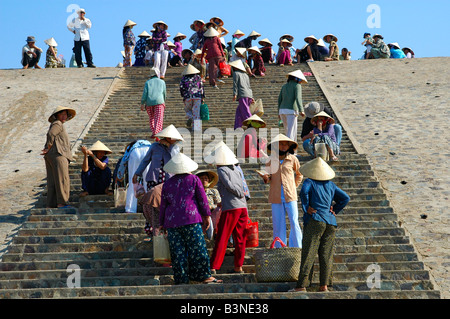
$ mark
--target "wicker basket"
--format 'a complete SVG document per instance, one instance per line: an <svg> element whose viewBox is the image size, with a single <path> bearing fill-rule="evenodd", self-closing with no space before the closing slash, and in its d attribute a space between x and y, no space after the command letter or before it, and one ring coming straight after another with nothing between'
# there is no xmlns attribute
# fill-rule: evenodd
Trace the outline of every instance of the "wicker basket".
<svg viewBox="0 0 450 319"><path fill-rule="evenodd" d="M295 248L287 247L277 236L268 250L267 248L255 249L253 256L255 264L256 278L258 282L284 282L297 281L300 269L301 257L301 248ZM281 243L282 248L274 248L274 246L277 241Z"/></svg>

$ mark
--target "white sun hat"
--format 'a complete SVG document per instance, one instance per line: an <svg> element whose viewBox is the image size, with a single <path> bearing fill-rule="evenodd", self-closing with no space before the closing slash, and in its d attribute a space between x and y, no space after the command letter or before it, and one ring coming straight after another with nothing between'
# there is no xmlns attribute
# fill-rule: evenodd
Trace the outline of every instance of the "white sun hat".
<svg viewBox="0 0 450 319"><path fill-rule="evenodd" d="M192 172L198 169L198 164L190 158L184 154L180 152L179 152L171 158L171 160L166 163L163 168L165 172L176 175L177 174L187 174Z"/></svg>
<svg viewBox="0 0 450 319"><path fill-rule="evenodd" d="M53 47L59 46L58 45L54 38L52 36L50 39L44 40L44 44L45 43L50 46Z"/></svg>
<svg viewBox="0 0 450 319"><path fill-rule="evenodd" d="M219 32L213 28L212 27L210 28L204 33L204 37L215 37L219 36Z"/></svg>
<svg viewBox="0 0 450 319"><path fill-rule="evenodd" d="M93 144L89 149L89 150L93 152L96 151L103 151L107 154L111 154L112 152L108 147L99 140Z"/></svg>
<svg viewBox="0 0 450 319"><path fill-rule="evenodd" d="M288 76L292 76L300 79L304 82L307 83L308 81L307 82L306 78L301 70L298 70L291 72L286 75Z"/></svg>
<svg viewBox="0 0 450 319"><path fill-rule="evenodd" d="M243 36L246 34L241 31L242 30L237 29L233 35L239 35Z"/></svg>
<svg viewBox="0 0 450 319"><path fill-rule="evenodd" d="M177 130L173 124L170 125L155 135L156 137L161 138L170 138L174 140L183 141L184 141L183 137L181 135L178 130Z"/></svg>
<svg viewBox="0 0 450 319"><path fill-rule="evenodd" d="M151 36L147 31L143 31L142 33L137 36L139 37L151 37Z"/></svg>
<svg viewBox="0 0 450 319"><path fill-rule="evenodd" d="M135 22L131 20L127 20L127 21L124 26L125 27L134 26L138 24L136 23Z"/></svg>
<svg viewBox="0 0 450 319"><path fill-rule="evenodd" d="M312 179L312 180L325 181L333 179L335 176L335 171L320 157L318 157L304 164L300 168L300 173L306 177Z"/></svg>
<svg viewBox="0 0 450 319"><path fill-rule="evenodd" d="M187 64L189 65L183 70L182 75L186 75L199 74L200 72L199 70L192 65L191 64Z"/></svg>
<svg viewBox="0 0 450 319"><path fill-rule="evenodd" d="M259 37L262 35L255 31L252 31L249 35L248 37L254 36Z"/></svg>
<svg viewBox="0 0 450 319"><path fill-rule="evenodd" d="M205 157L205 162L210 164L219 165L234 165L238 163L239 162L233 151L222 141L216 145L214 150L211 153L211 154Z"/></svg>
<svg viewBox="0 0 450 319"><path fill-rule="evenodd" d="M246 72L245 66L244 65L242 61L243 60L238 59L238 60L233 61L229 63L230 66L240 70L244 72Z"/></svg>

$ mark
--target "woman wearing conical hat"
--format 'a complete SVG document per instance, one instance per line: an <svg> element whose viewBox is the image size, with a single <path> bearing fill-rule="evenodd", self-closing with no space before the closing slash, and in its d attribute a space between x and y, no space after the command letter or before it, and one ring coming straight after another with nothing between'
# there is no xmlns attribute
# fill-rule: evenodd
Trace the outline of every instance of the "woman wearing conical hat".
<svg viewBox="0 0 450 319"><path fill-rule="evenodd" d="M160 79L164 79L166 73L168 62L169 53L169 49L167 43L168 36L167 32L168 26L165 22L161 21L153 23L153 27L155 30L152 35L152 43L153 45L152 49L154 53L154 69L156 70L157 74Z"/></svg>
<svg viewBox="0 0 450 319"><path fill-rule="evenodd" d="M292 45L290 41L286 39L284 39L280 41L279 45L279 49L277 57L277 64L281 66L288 65L293 65L290 50L290 48Z"/></svg>
<svg viewBox="0 0 450 319"><path fill-rule="evenodd" d="M319 291L328 291L328 285L331 284L331 275L333 264L333 258L334 244L337 226L336 215L347 205L350 200L349 196L331 181L335 176L335 171L321 158L319 157L301 166L300 171L307 179L303 183L300 193L304 224L303 231L302 251L300 271L296 287L290 291L305 291L310 284L313 273L314 261L319 254L320 280L320 286Z"/></svg>
<svg viewBox="0 0 450 319"><path fill-rule="evenodd" d="M203 284L223 282L211 276L210 261L202 228L202 224L208 229L210 225L210 218L211 213L205 191L199 178L191 173L198 168L198 164L183 153L178 153L164 166L164 170L172 175L163 185L161 196L161 202L159 219L161 224L160 231L167 230L173 272L175 284L189 284L190 280L205 283Z"/></svg>
<svg viewBox="0 0 450 319"><path fill-rule="evenodd" d="M243 177L240 169L235 165L239 163L234 153L223 141L210 155L205 158L206 162L217 166L217 172L219 177L219 181L217 185L221 198L222 208L222 213L219 221L217 235L211 259L211 270L213 275L222 265L230 236L232 235L235 248L234 253L234 272L243 273L242 267L244 262L245 254L245 230L248 219L247 203L244 191Z"/></svg>
<svg viewBox="0 0 450 319"><path fill-rule="evenodd" d="M238 29L232 36L231 44L230 61L231 62L235 60L236 58L236 45L239 41L239 39L245 35L242 31Z"/></svg>
<svg viewBox="0 0 450 319"><path fill-rule="evenodd" d="M315 145L318 143L324 143L327 149L329 156L333 162L338 160L337 156L340 152L340 148L337 140L336 133L334 125L336 121L329 115L323 111L318 113L311 119L311 123L314 127L310 139L310 143L304 145L306 152L312 156L317 156L315 149Z"/></svg>
<svg viewBox="0 0 450 319"><path fill-rule="evenodd" d="M260 173L265 183L270 184L269 195L269 203L271 203L273 228L273 238L279 237L284 243L288 243L288 247L302 247L302 234L298 219L298 204L297 189L302 181L303 177L300 171L300 164L294 153L298 145L295 141L282 134L278 134L267 147L270 152L270 159L266 165L266 172ZM286 212L290 222L290 230L289 241L287 241L286 226ZM277 243L275 247L279 247L279 243Z"/></svg>
<svg viewBox="0 0 450 319"><path fill-rule="evenodd" d="M243 121L243 125L246 129L239 142L237 148L237 156L239 159L252 158L267 158L265 151L267 144L267 140L264 138L258 138L259 128L265 128L266 124L259 116L255 114Z"/></svg>
<svg viewBox="0 0 450 319"><path fill-rule="evenodd" d="M250 104L254 101L253 97L253 93L250 84L250 80L246 70L241 60L236 60L229 64L233 70L233 101L238 101L238 105L236 109L234 128L235 129L242 127L243 122L247 119L252 116L250 109Z"/></svg>
<svg viewBox="0 0 450 319"><path fill-rule="evenodd" d="M45 146L41 153L44 157L46 167L47 179L47 208L60 208L68 205L70 193L69 163L73 160L71 150L69 138L64 126L64 123L72 119L76 114L76 110L66 107L58 106L51 114L48 120L51 124L47 134L47 138Z"/></svg>
<svg viewBox="0 0 450 319"><path fill-rule="evenodd" d="M255 31L252 31L246 38L238 42L235 47L241 47L247 49L251 47L252 47L252 41L256 39L262 35Z"/></svg>
<svg viewBox="0 0 450 319"><path fill-rule="evenodd" d="M45 68L51 68L66 67L61 62L57 55L57 47L58 45L54 38L51 38L44 41L49 47L46 53L46 61Z"/></svg>
<svg viewBox="0 0 450 319"><path fill-rule="evenodd" d="M298 56L298 61L299 63L304 62L308 62L319 61L323 60L323 58L320 52L318 47L319 41L314 35L310 35L310 36L305 37L304 42L305 40L306 44L302 49L298 49L296 53L296 56Z"/></svg>
<svg viewBox="0 0 450 319"><path fill-rule="evenodd" d="M132 65L132 57L134 48L136 45L136 39L132 31L132 28L138 24L128 19L123 28L122 34L123 36L123 41L125 56L123 64L124 67L131 67Z"/></svg>
<svg viewBox="0 0 450 319"><path fill-rule="evenodd" d="M205 57L209 64L208 70L209 78L209 82L211 86L218 89L216 82L217 77L219 68L219 64L225 60L225 55L222 44L219 38L219 33L215 29L211 27L204 34L205 40L202 49L202 57Z"/></svg>
<svg viewBox="0 0 450 319"><path fill-rule="evenodd" d="M109 160L107 156L113 152L99 140L88 149L84 146L81 147L81 150L84 155L81 174L82 187L83 191L80 195L82 197L89 195L111 194L108 189L111 183L111 171L108 165Z"/></svg>
<svg viewBox="0 0 450 319"><path fill-rule="evenodd" d="M262 58L264 62L264 63L268 63L270 64L274 63L276 55L276 54L273 50L273 45L268 38L264 38L266 39L261 40L258 42L261 47L260 49Z"/></svg>
<svg viewBox="0 0 450 319"><path fill-rule="evenodd" d="M135 62L133 66L145 66L144 58L145 58L147 51L146 49L147 45L147 40L152 37L151 36L148 32L144 31L142 33L138 35L139 39L136 43L136 46L134 51L135 57Z"/></svg>
<svg viewBox="0 0 450 319"><path fill-rule="evenodd" d="M297 70L287 74L287 83L283 85L278 98L278 114L283 123L285 130L285 135L297 142L297 134L298 116L304 117L305 116L302 98L302 83L307 83L307 81L301 70Z"/></svg>
<svg viewBox="0 0 450 319"><path fill-rule="evenodd" d="M328 34L323 37L323 39L324 41L330 44L329 47L329 55L323 59L326 61L338 61L339 59L339 48L336 42L338 41L338 38L332 34Z"/></svg>
<svg viewBox="0 0 450 319"><path fill-rule="evenodd" d="M171 158L179 152L179 148L176 144L184 140L179 132L174 125L170 125L155 135L158 138L156 143L152 143L145 156L134 174L132 181L134 184L138 183L138 179L140 178L145 180L147 184L147 192L160 191L161 189L161 185L173 175L163 169L164 165L169 162ZM154 236L159 234L159 210L151 205L146 205L144 202L143 207L144 215L146 222L144 229L148 236ZM147 169L147 173L145 177L143 175Z"/></svg>
<svg viewBox="0 0 450 319"><path fill-rule="evenodd" d="M253 75L260 76L265 76L266 69L264 65L264 62L261 53L261 51L256 46L249 48L248 51L250 55L249 60L249 64L251 59L253 62L253 69L251 70Z"/></svg>
<svg viewBox="0 0 450 319"><path fill-rule="evenodd" d="M198 49L193 52L193 54L188 64L190 64L200 71L200 76L202 80L203 83L205 83L206 74L207 74L206 62L202 56L202 50Z"/></svg>
<svg viewBox="0 0 450 319"><path fill-rule="evenodd" d="M212 240L213 234L217 234L217 225L219 221L221 213L221 199L219 191L214 187L218 182L219 178L217 172L210 170L201 170L196 172L196 174L200 179L205 190L209 205L209 208L211 212L211 225L210 229L204 231L208 234L208 238Z"/></svg>
<svg viewBox="0 0 450 319"><path fill-rule="evenodd" d="M205 93L202 80L200 76L200 71L190 64L189 64L182 73L182 78L180 82L180 92L184 102L185 107L186 115L188 119L186 125L191 129L191 125L194 131L201 131L201 126L200 107L205 97Z"/></svg>

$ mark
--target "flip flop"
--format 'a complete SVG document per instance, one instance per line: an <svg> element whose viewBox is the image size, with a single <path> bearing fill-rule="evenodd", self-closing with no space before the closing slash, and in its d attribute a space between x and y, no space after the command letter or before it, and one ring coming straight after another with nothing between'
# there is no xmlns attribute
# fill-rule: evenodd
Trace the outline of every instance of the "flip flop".
<svg viewBox="0 0 450 319"><path fill-rule="evenodd" d="M204 281L201 283L206 284L220 284L224 282L222 280L218 280L217 278L212 279L214 280L208 281Z"/></svg>

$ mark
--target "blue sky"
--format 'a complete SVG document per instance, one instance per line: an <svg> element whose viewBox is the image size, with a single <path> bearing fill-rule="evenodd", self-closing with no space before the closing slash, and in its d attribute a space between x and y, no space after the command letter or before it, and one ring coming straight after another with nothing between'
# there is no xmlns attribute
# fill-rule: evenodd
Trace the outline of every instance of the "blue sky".
<svg viewBox="0 0 450 319"><path fill-rule="evenodd" d="M214 16L221 17L230 33L225 39L229 41L234 30L240 29L247 34L255 30L271 40L275 45L281 35L287 33L292 34L295 38L293 45L301 48L304 44L303 38L311 34L320 37L328 33L334 33L339 39L338 44L340 48L347 47L352 53L353 60L362 56L364 48L361 44L363 32L379 33L383 35L386 42L398 42L402 47L409 46L415 51L417 57L450 56L450 45L444 32L449 30L448 24L449 0L432 0L426 1L408 0L348 0L294 1L286 0L281 2L264 0L254 1L184 1L174 0L170 1L136 0L131 1L105 0L33 0L0 0L1 35L0 68L20 68L21 50L28 35L35 35L38 46L46 50L48 46L42 41L53 36L58 43L58 54L63 54L68 63L72 54L73 36L66 28L66 20L74 11L67 10L71 4L84 8L93 24L91 31L91 47L95 64L100 67L115 66L121 61L122 39L121 29L128 18L139 24L133 30L136 36L144 30L150 31L153 23L163 19L169 26L168 32L173 36L180 31L189 37L192 33L189 27L194 19L202 19L207 21ZM366 12L370 4L376 4L380 10L380 28L369 28L367 21L373 12ZM183 41L184 48L190 46L187 39Z"/></svg>

